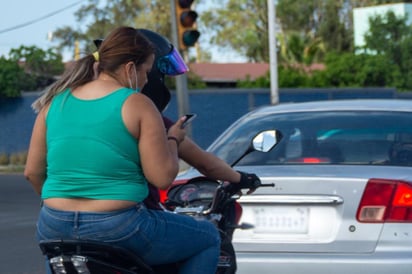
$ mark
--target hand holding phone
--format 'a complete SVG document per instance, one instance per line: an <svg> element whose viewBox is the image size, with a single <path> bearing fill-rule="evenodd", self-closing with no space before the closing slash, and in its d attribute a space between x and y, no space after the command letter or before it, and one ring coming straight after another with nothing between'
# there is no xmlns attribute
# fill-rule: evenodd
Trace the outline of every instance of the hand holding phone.
<svg viewBox="0 0 412 274"><path fill-rule="evenodd" d="M197 114L193 113L189 114L187 114L185 115L185 119L181 127L182 128L184 128L190 123L197 117Z"/></svg>

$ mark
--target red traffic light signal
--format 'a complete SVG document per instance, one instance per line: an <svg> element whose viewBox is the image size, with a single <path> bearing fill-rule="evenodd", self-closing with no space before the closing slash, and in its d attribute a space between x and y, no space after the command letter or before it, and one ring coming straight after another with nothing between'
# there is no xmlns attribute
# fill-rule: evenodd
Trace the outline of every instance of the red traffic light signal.
<svg viewBox="0 0 412 274"><path fill-rule="evenodd" d="M180 15L180 23L183 27L187 27L189 28L193 26L198 16L196 12L191 10L185 10L187 11L182 11L182 13Z"/></svg>
<svg viewBox="0 0 412 274"><path fill-rule="evenodd" d="M195 26L198 15L195 11L191 10L191 6L194 0L176 0L176 16L178 33L179 49L184 50L195 45L200 35L200 33Z"/></svg>

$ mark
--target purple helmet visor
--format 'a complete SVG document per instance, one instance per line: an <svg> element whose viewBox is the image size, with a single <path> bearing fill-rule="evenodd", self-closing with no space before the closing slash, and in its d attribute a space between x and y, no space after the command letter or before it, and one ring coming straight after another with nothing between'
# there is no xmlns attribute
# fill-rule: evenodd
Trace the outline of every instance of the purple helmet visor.
<svg viewBox="0 0 412 274"><path fill-rule="evenodd" d="M166 55L159 58L157 62L157 67L160 72L164 74L169 76L173 76L183 74L189 70L188 66L185 63L179 52L173 47L171 51Z"/></svg>

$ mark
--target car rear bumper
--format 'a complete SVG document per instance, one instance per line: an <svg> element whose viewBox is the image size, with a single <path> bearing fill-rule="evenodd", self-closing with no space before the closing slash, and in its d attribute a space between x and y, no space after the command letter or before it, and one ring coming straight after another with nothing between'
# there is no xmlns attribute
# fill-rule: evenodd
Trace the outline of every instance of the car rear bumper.
<svg viewBox="0 0 412 274"><path fill-rule="evenodd" d="M313 254L291 253L286 254L278 253L257 253L237 252L237 259L238 269L237 274L244 274L257 273L261 274L270 273L295 274L366 274L412 274L412 252L391 252L367 254Z"/></svg>

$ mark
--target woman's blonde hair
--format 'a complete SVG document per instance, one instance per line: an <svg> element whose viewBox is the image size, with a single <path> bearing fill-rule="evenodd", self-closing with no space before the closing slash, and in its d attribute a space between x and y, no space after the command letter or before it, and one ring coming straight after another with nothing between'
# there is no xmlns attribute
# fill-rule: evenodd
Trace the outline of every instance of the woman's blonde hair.
<svg viewBox="0 0 412 274"><path fill-rule="evenodd" d="M67 68L60 78L47 89L32 105L33 109L38 112L45 106L49 104L56 95L69 88L74 89L91 81L95 78L96 68L98 73L104 72L115 77L115 71L123 64L132 61L138 66L145 62L149 56L155 52L155 47L144 35L134 28L122 26L115 29L104 39L98 50L99 59L97 64L97 68L95 66L96 62L95 57L92 53L74 62Z"/></svg>

